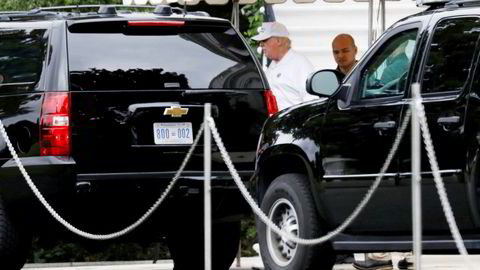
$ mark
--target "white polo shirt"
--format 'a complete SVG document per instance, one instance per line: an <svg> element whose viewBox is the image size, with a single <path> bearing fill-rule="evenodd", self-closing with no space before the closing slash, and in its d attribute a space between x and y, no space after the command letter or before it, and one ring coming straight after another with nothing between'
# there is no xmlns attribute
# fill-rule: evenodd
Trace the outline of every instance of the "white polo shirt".
<svg viewBox="0 0 480 270"><path fill-rule="evenodd" d="M272 91L276 98L278 109L282 110L293 105L317 98L317 96L311 95L306 92L306 81L309 75L316 70L307 58L290 48L287 53L282 58L280 61L272 61L266 71L266 76Z"/></svg>

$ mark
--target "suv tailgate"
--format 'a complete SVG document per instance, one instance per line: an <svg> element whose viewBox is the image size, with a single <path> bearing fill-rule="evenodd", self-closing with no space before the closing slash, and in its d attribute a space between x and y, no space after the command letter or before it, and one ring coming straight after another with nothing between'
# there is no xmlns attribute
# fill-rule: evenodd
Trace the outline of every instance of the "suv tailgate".
<svg viewBox="0 0 480 270"><path fill-rule="evenodd" d="M206 22L186 21L182 26L174 25L131 24L127 21L76 23L69 26L68 39L69 64L72 110L72 154L79 167L79 173L146 172L172 172L177 171L203 120L203 103L212 103L212 112L221 135L239 170L253 170L256 146L263 123L268 116L264 98L265 83L260 70L244 42L229 23L210 25ZM203 150L198 147L186 170L203 170ZM227 170L215 146L213 152L213 170Z"/></svg>

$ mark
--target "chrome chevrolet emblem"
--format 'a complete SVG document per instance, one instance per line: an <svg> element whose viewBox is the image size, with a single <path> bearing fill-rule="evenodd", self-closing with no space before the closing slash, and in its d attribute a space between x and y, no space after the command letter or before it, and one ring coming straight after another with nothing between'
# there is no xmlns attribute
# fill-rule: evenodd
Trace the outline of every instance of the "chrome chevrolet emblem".
<svg viewBox="0 0 480 270"><path fill-rule="evenodd" d="M188 112L188 108L182 108L179 106L171 106L170 108L166 108L164 112L164 115L169 115L173 117L180 117L187 114Z"/></svg>

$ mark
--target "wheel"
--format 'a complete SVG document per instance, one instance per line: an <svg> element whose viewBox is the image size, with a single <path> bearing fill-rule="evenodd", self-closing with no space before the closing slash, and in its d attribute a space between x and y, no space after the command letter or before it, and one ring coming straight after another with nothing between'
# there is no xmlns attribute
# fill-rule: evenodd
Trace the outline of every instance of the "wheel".
<svg viewBox="0 0 480 270"><path fill-rule="evenodd" d="M317 238L322 235L319 221L315 206L307 180L304 175L296 174L285 174L276 178L268 188L260 206L270 219L282 229L302 238ZM321 270L332 270L335 260L335 256L330 243L324 243L312 246L300 245L280 237L270 229L269 230L263 222L257 221L257 230L262 258L266 269L299 270L306 270L310 269Z"/></svg>
<svg viewBox="0 0 480 270"><path fill-rule="evenodd" d="M10 218L7 213L6 209L3 203L0 198L0 259L1 269L10 270L18 270L22 268L25 263L27 258L28 252L31 246L31 238L29 235L20 233L20 228L14 226Z"/></svg>
<svg viewBox="0 0 480 270"><path fill-rule="evenodd" d="M476 224L480 224L480 155L476 154L475 158L472 160L470 173L468 177L470 181L466 181L468 198L469 203L471 210L473 220Z"/></svg>
<svg viewBox="0 0 480 270"><path fill-rule="evenodd" d="M184 231L181 226L174 231L169 233L167 237L169 249L174 262L174 270L181 270L204 269L204 234L202 225L198 226L192 225L198 223L189 223L190 227L185 227ZM236 256L239 247L240 235L240 221L212 224L212 270L228 270Z"/></svg>

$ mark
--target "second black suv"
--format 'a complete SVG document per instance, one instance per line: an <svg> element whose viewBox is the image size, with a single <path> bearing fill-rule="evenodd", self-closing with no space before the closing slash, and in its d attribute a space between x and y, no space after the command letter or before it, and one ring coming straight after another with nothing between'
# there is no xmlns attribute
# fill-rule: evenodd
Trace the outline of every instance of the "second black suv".
<svg viewBox="0 0 480 270"><path fill-rule="evenodd" d="M378 175L399 131L399 127L410 105L411 97L410 85L415 82L420 83L427 118L440 169L457 222L469 250L476 253L480 252L480 98L480 1L464 1L441 3L437 1L426 11L400 20L385 32L344 79L336 70L324 70L313 74L307 83L308 92L325 98L283 110L267 121L263 130L257 156L257 176L253 184L264 212L282 228L304 238L316 238L338 227L353 211ZM311 247L297 244L280 237L260 223L257 229L263 259L267 269L331 269L335 260L335 252L403 251L412 250L411 187L411 149L410 136L405 136L375 195L357 219L341 234L324 244ZM423 249L427 252L458 252L452 239L436 189L427 156L424 149L422 154L423 226Z"/></svg>
<svg viewBox="0 0 480 270"><path fill-rule="evenodd" d="M258 62L242 37L227 20L194 15L166 6L150 7L149 12L137 12L117 6L75 7L39 8L29 12L0 13L0 116L17 153L34 182L59 213L80 229L93 233L108 233L122 228L137 220L160 195L176 173L203 121L203 104L212 102L212 116L240 174L247 180L253 173L256 147L261 128L269 115L276 112L276 104ZM129 236L153 238L166 234L177 269L203 269L203 206L203 147L197 147L172 194L152 217ZM24 263L32 234L53 237L67 237L30 191L6 147L4 139L0 137L0 269L19 269ZM213 269L228 269L238 249L240 217L248 210L231 178L218 150L215 146L212 150L213 234Z"/></svg>

